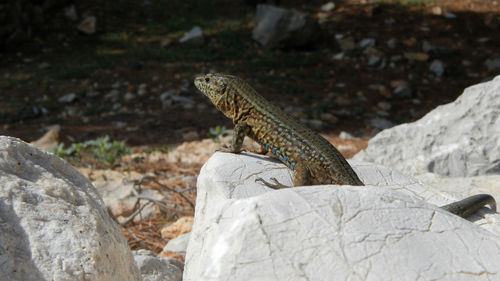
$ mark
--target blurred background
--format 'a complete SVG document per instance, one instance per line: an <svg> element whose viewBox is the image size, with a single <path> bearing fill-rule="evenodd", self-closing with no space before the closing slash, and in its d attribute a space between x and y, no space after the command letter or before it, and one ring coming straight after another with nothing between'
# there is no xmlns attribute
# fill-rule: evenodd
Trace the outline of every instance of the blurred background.
<svg viewBox="0 0 500 281"><path fill-rule="evenodd" d="M368 139L380 130L418 119L437 106L454 100L470 85L489 80L500 73L500 0L325 0L318 1L182 0L121 0L109 1L87 0L18 0L0 3L0 135L15 136L56 153L81 168L133 171L149 177L149 187L158 190L168 187L185 192L187 199L177 196L168 214L153 215L158 225L193 211L194 187L199 169L232 127L231 121L218 112L203 95L196 90L192 82L195 75L211 72L224 72L242 77L264 96L339 146L348 138L351 150L338 147L348 157L365 146ZM153 235L148 245L128 235L133 247L151 247L158 253L165 241ZM114 216L129 215L138 209L136 205L126 212ZM135 176L136 183L145 184L144 177ZM120 224L127 227L132 220L123 219ZM81 171L92 180L91 171Z"/></svg>

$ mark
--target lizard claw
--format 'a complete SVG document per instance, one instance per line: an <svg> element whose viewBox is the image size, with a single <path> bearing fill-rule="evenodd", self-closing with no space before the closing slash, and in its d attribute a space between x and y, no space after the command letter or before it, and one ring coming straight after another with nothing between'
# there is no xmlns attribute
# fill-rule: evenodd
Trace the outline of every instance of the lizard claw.
<svg viewBox="0 0 500 281"><path fill-rule="evenodd" d="M290 186L282 185L284 184L279 183L277 179L273 177L274 178L270 178L274 183L275 184L270 183L265 180L261 178L257 178L255 181L255 182L259 181L263 183L265 185L273 189L290 188Z"/></svg>

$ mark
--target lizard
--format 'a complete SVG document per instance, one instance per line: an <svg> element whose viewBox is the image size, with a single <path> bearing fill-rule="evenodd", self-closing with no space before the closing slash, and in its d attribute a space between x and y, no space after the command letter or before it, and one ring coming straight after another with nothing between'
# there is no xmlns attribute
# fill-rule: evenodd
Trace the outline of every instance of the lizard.
<svg viewBox="0 0 500 281"><path fill-rule="evenodd" d="M242 144L245 136L249 137L260 144L263 150L270 152L274 155L289 168L293 170L293 186L316 185L328 184L362 186L364 185L347 161L333 145L321 136L305 126L262 96L246 82L242 79L232 75L212 73L195 77L194 82L197 89L210 99L216 108L233 121L235 125L230 145L220 150L224 152L239 153L242 149ZM480 194L440 207L462 217L468 217L487 204L496 211L496 203L494 198L487 194ZM256 179L269 187L275 189L289 187L278 182L275 178L271 178L274 184L268 182L261 178Z"/></svg>

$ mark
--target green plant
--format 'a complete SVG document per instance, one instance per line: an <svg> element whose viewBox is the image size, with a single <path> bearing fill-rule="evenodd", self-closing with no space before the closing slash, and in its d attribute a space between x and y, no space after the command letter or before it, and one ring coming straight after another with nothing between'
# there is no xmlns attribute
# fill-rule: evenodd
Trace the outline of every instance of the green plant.
<svg viewBox="0 0 500 281"><path fill-rule="evenodd" d="M225 126L216 125L218 126L209 128L209 131L207 135L215 142L219 142L220 137L224 137L228 135Z"/></svg>
<svg viewBox="0 0 500 281"><path fill-rule="evenodd" d="M106 165L113 166L117 160L126 154L130 153L130 149L126 146L124 141L110 141L109 136L101 137L94 140L90 140L82 143L74 143L70 146L66 148L64 143L61 143L51 151L56 155L69 161L73 161L81 159L83 153L84 153Z"/></svg>

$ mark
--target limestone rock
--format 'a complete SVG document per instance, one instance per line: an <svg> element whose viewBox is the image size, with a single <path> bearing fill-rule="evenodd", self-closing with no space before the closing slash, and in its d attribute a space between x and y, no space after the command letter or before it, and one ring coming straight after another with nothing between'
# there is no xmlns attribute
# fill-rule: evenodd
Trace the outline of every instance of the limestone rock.
<svg viewBox="0 0 500 281"><path fill-rule="evenodd" d="M182 38L178 41L181 43L186 43L196 45L202 45L204 42L204 38L202 29L198 26L194 26L191 30L184 34Z"/></svg>
<svg viewBox="0 0 500 281"><path fill-rule="evenodd" d="M2 280L141 280L140 274L121 231L108 215L103 203L96 190L85 177L64 161L52 154L40 150L15 138L0 136L0 271Z"/></svg>
<svg viewBox="0 0 500 281"><path fill-rule="evenodd" d="M134 258L137 264L140 269L143 281L182 281L183 263L175 259L167 258L162 258L157 256L152 252L143 250L139 250L134 252Z"/></svg>
<svg viewBox="0 0 500 281"><path fill-rule="evenodd" d="M263 47L274 47L281 46L296 47L303 46L312 42L317 38L319 28L317 23L314 19L303 13L293 10L289 10L270 5L258 5L252 34L252 38L260 43Z"/></svg>
<svg viewBox="0 0 500 281"><path fill-rule="evenodd" d="M424 201L426 199L440 205L454 200L441 195L439 191L387 168L361 163L351 163L366 186L317 186L272 190L255 181L259 176L267 180L275 176L282 184L291 185L291 172L281 164L259 155L245 153L239 154L217 153L203 166L198 179L197 207L195 214L195 221L188 246L183 280L312 280L343 280L491 280L499 277L497 261L500 257L500 241L498 227L500 215L487 210L483 214L488 224L497 226L489 229L482 224L473 224Z"/></svg>
<svg viewBox="0 0 500 281"><path fill-rule="evenodd" d="M168 251L176 253L183 257L185 257L186 253L186 251L190 237L190 232L188 232L180 235L173 239L168 242L163 249L163 251Z"/></svg>
<svg viewBox="0 0 500 281"><path fill-rule="evenodd" d="M494 80L467 88L457 100L449 104L438 107L416 122L400 125L381 132L369 141L367 149L357 154L353 159L376 163L391 167L409 175L431 172L441 175L457 177L472 176L500 173L500 76L497 76Z"/></svg>
<svg viewBox="0 0 500 281"><path fill-rule="evenodd" d="M90 35L95 33L96 31L96 17L92 16L88 16L81 21L77 27L78 30L86 34Z"/></svg>

